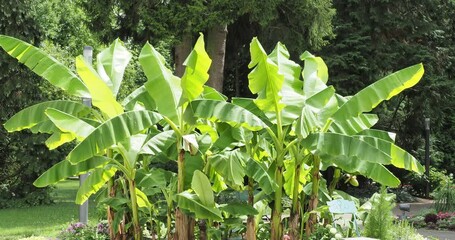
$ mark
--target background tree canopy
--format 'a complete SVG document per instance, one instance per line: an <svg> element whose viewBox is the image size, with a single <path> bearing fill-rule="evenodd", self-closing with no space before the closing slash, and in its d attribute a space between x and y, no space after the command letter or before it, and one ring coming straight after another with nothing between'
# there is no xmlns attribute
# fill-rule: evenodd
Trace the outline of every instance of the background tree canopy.
<svg viewBox="0 0 455 240"><path fill-rule="evenodd" d="M287 47L294 61L305 50L315 51L325 59L330 70L329 84L334 84L341 94L353 94L373 81L394 71L419 62L424 62L426 72L420 84L377 109L381 120L376 127L398 133L398 144L423 161L423 118L431 116L432 140L432 158L434 166L455 173L454 151L455 117L452 112L454 108L455 18L455 4L454 0L416 1L395 1L325 0L321 1L275 0L260 1L186 0L165 1L157 0L117 0L89 1L85 0L67 1L48 0L44 1L6 1L0 1L0 33L17 37L42 47L60 60L70 64L75 60L69 57L80 54L83 45L92 45L96 50L118 37L135 51L147 41L158 47L178 73L182 62L191 49L199 32L205 32L208 51L214 61L221 64L212 69L210 83L229 97L249 95L247 83L249 42L256 35L269 53L277 41L282 41ZM6 130L0 128L0 200L21 197L33 190L31 183L42 172L65 155L55 151L49 153L43 144L44 138L24 132L6 135ZM68 98L60 92L51 91L47 84L2 53L0 57L0 104L0 118L2 123L20 109L31 104L52 97ZM127 87L146 80L138 66L131 66L126 73Z"/></svg>

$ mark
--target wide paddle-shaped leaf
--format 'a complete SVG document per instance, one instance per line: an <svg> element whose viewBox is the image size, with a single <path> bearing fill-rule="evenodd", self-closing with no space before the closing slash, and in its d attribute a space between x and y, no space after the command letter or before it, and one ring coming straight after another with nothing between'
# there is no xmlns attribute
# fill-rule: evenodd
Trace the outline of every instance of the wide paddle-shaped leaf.
<svg viewBox="0 0 455 240"><path fill-rule="evenodd" d="M243 108L233 104L226 102L222 101L210 100L196 100L191 102L187 108L186 107L185 117L191 121L191 117L194 117L212 120L213 121L218 121L225 122L237 127L244 127L248 129L253 131L257 131L262 129L266 127L265 123L255 115Z"/></svg>
<svg viewBox="0 0 455 240"><path fill-rule="evenodd" d="M156 105L153 99L149 94L145 86L141 86L134 91L125 98L122 102L122 104L126 110L132 110L135 108L136 104L140 104L147 110L155 110L156 106Z"/></svg>
<svg viewBox="0 0 455 240"><path fill-rule="evenodd" d="M158 113L159 112L173 121L177 123L178 106L182 93L180 82L181 82L180 78L173 75L171 71L166 66L164 57L154 49L152 45L146 43L142 49L139 58L139 62L141 65L148 80L144 85L149 94L155 102Z"/></svg>
<svg viewBox="0 0 455 240"><path fill-rule="evenodd" d="M49 81L52 84L64 90L71 95L82 97L90 97L90 93L85 85L71 70L43 51L27 43L12 37L0 35L0 47L4 49L8 54L17 59L38 75Z"/></svg>
<svg viewBox="0 0 455 240"><path fill-rule="evenodd" d="M97 56L97 69L99 74L102 79L109 87L114 95L117 96L120 86L122 82L124 73L127 66L132 57L131 53L124 47L122 42L117 38L109 47L100 52Z"/></svg>
<svg viewBox="0 0 455 240"><path fill-rule="evenodd" d="M309 98L315 94L320 92L326 88L327 88L326 84L328 80L328 69L321 57L317 57L306 51L300 57L301 60L303 60L305 65L302 73L304 80L304 84L303 91L305 98Z"/></svg>
<svg viewBox="0 0 455 240"><path fill-rule="evenodd" d="M70 101L61 100L57 101L53 101L43 102L26 108L17 113L7 121L4 125L5 129L10 132L17 131L30 128L40 123L43 123L47 121L46 125L41 132L46 132L45 128L46 129L50 130L53 126L52 122L50 122L46 114L45 115L45 110L49 108L53 108L72 115L80 117L86 115L91 109L81 103Z"/></svg>
<svg viewBox="0 0 455 240"><path fill-rule="evenodd" d="M268 171L268 167L263 163L258 162L254 160L250 159L247 163L247 169L246 174L257 182L258 182L261 188L266 194L270 194L276 190L278 186L275 181L273 176L270 175Z"/></svg>
<svg viewBox="0 0 455 240"><path fill-rule="evenodd" d="M208 160L217 173L221 175L225 179L226 183L234 187L243 186L243 184L245 173L245 168L242 163L244 161L248 158L246 154L240 151L240 149L236 149L232 151L224 151L221 153L210 156Z"/></svg>
<svg viewBox="0 0 455 240"><path fill-rule="evenodd" d="M301 141L302 146L310 151L314 154L321 155L342 156L351 157L355 157L362 160L374 163L385 164L392 164L392 159L390 155L373 146L366 142L354 137L350 136L333 133L320 133L318 134L311 134L305 139Z"/></svg>
<svg viewBox="0 0 455 240"><path fill-rule="evenodd" d="M78 74L84 82L89 90L91 95L93 105L97 107L110 118L114 117L124 112L121 105L117 102L115 97L113 93L106 83L105 83L94 69L86 62L82 56L78 56L76 59L76 69Z"/></svg>
<svg viewBox="0 0 455 240"><path fill-rule="evenodd" d="M88 159L94 156L99 155L107 148L117 143L125 140L133 135L138 133L157 123L158 121L162 119L160 115L154 112L143 110L145 111L130 111L110 119L99 126L86 138L81 142L68 154L67 159L74 164Z"/></svg>
<svg viewBox="0 0 455 240"><path fill-rule="evenodd" d="M110 159L106 157L100 156L96 156L86 161L73 165L67 160L64 160L54 165L40 176L39 178L35 180L33 184L37 187L45 187L49 185L54 184L69 177L75 176L88 171L95 168L102 166L110 161Z"/></svg>
<svg viewBox="0 0 455 240"><path fill-rule="evenodd" d="M282 97L281 102L285 105L281 113L282 121L282 125L285 126L290 124L294 122L300 115L301 110L304 104L304 97L302 93L303 83L300 79L301 67L293 61L289 59L290 55L288 51L284 45L278 42L275 48L269 55L269 57L278 67L278 72L284 76L284 82L279 94ZM270 114L269 112L268 116L271 121L276 121L276 114Z"/></svg>
<svg viewBox="0 0 455 240"><path fill-rule="evenodd" d="M152 137L146 142L142 148L141 153L146 154L154 155L158 155L159 153L166 152L169 147L173 145L176 141L176 137L174 131L172 130L168 130L170 131L165 131L157 134Z"/></svg>
<svg viewBox="0 0 455 240"><path fill-rule="evenodd" d="M204 90L204 85L207 81L209 77L208 71L211 64L211 60L205 50L204 38L202 34L201 34L196 43L193 49L188 57L183 64L186 66L184 74L181 80L181 84L183 92L182 99L180 103L182 104L186 102L191 101L199 97Z"/></svg>
<svg viewBox="0 0 455 240"><path fill-rule="evenodd" d="M73 134L79 139L77 140L82 140L88 136L95 128L91 125L80 119L72 115L53 108L49 108L46 110L46 114L48 117L55 125L58 128L63 132L68 132Z"/></svg>
<svg viewBox="0 0 455 240"><path fill-rule="evenodd" d="M322 154L320 157L324 164L331 165L338 167L349 173L358 174L365 176L379 183L387 186L396 187L400 184L400 180L389 171L386 167L381 164L376 163L363 160L355 156L353 157L342 156L326 155Z"/></svg>
<svg viewBox="0 0 455 240"><path fill-rule="evenodd" d="M368 112L370 111L384 100L388 100L404 90L413 86L419 82L424 72L423 64L418 64L398 71L381 79L365 88L356 94L340 107L336 113L331 117L336 121L340 122L346 119L349 119L357 116L364 112Z"/></svg>
<svg viewBox="0 0 455 240"><path fill-rule="evenodd" d="M255 102L259 109L265 112L273 112L280 111L284 108L284 104L281 103L281 97L280 93L284 80L284 76L279 71L278 67L267 55L261 44L259 42L257 38L254 38L250 44L250 49L251 61L248 66L252 71L248 74L249 84L249 88L253 94L259 94Z"/></svg>
<svg viewBox="0 0 455 240"><path fill-rule="evenodd" d="M219 209L214 206L208 206L202 203L199 199L197 195L189 193L190 192L185 191L177 195L178 205L181 208L186 209L192 212L196 215L197 218L204 219L208 219L218 221L222 221L222 217L221 212Z"/></svg>
<svg viewBox="0 0 455 240"><path fill-rule="evenodd" d="M66 132L62 132L56 131L45 141L45 143L49 150L52 150L66 143L73 141L76 137L74 134Z"/></svg>
<svg viewBox="0 0 455 240"><path fill-rule="evenodd" d="M192 181L191 183L191 187L197 195L202 204L209 207L214 207L215 205L213 192L211 188L211 185L209 180L205 174L198 170L196 170L193 175Z"/></svg>
<svg viewBox="0 0 455 240"><path fill-rule="evenodd" d="M111 166L107 166L106 168L97 168L93 171L92 171L79 188L76 197L75 203L77 204L81 204L85 202L91 195L95 193L103 186L104 186L107 181L114 176L117 170L115 167Z"/></svg>
<svg viewBox="0 0 455 240"><path fill-rule="evenodd" d="M403 168L407 170L412 171L419 173L424 173L424 167L420 164L418 160L416 159L410 154L401 148L396 145L392 142L378 138L373 137L369 136L364 136L360 135L355 137L360 139L366 142L382 151L391 156L392 160L391 159L391 164L399 168Z"/></svg>

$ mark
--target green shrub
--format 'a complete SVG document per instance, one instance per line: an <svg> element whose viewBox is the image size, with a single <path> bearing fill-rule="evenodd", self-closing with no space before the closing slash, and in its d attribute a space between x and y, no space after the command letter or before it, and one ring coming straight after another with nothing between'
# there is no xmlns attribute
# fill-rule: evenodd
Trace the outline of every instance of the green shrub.
<svg viewBox="0 0 455 240"><path fill-rule="evenodd" d="M407 221L399 221L392 225L391 235L392 239L409 240L423 240L425 239L422 235L418 234L412 224L411 224Z"/></svg>
<svg viewBox="0 0 455 240"><path fill-rule="evenodd" d="M374 196L372 203L372 208L369 213L366 219L364 229L364 236L369 237L385 240L393 239L391 230L393 224L394 218L391 212L394 206L393 201L387 201L387 192L385 187L381 187L380 194Z"/></svg>
<svg viewBox="0 0 455 240"><path fill-rule="evenodd" d="M455 211L455 187L452 183L452 173L451 175L450 173L449 178L446 179L444 184L439 187L435 192L434 194L435 200L435 207L437 212L446 212Z"/></svg>
<svg viewBox="0 0 455 240"><path fill-rule="evenodd" d="M420 175L415 173L411 173L406 176L405 180L408 184L412 186L410 193L415 196L425 196L426 186L428 181L430 182L430 190L434 190L439 188L447 179L448 177L446 171L434 168L435 167L430 167L430 174L429 179L427 179L426 175Z"/></svg>

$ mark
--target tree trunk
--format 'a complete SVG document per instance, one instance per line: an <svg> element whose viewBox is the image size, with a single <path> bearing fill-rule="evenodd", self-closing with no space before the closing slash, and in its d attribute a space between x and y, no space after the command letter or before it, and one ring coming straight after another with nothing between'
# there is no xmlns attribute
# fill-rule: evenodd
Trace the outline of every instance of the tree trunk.
<svg viewBox="0 0 455 240"><path fill-rule="evenodd" d="M227 28L227 24L217 24L209 29L207 35L207 49L208 53L212 60L211 66L209 70L209 74L210 76L207 85L208 85L214 88L219 92L223 92L224 72L225 58L226 48Z"/></svg>
<svg viewBox="0 0 455 240"><path fill-rule="evenodd" d="M255 221L254 215L248 215L247 222L246 240L256 240ZM254 198L253 179L249 177L248 180L248 204L252 207L254 207Z"/></svg>
<svg viewBox="0 0 455 240"><path fill-rule="evenodd" d="M185 69L186 68L182 65L190 53L192 48L192 37L190 33L184 33L181 43L180 43L176 46L175 47L174 59L175 73L176 76L181 77L183 76Z"/></svg>

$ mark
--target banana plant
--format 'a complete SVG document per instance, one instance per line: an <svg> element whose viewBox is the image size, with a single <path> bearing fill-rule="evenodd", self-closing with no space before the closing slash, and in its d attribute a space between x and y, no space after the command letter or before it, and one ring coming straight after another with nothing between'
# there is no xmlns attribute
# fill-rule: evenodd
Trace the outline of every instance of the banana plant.
<svg viewBox="0 0 455 240"><path fill-rule="evenodd" d="M278 186L274 194L274 204L272 212L272 239L282 238L281 219L283 188L292 200L291 217L299 217L299 197L303 186L309 178L312 186L309 203L308 212L314 212L318 205L318 196L320 181L320 170L331 167L351 173L364 175L382 184L393 186L399 185L399 181L385 166L390 165L421 173L423 168L415 158L397 146L388 137L389 133L376 130L369 130L377 121L377 116L367 113L383 101L387 100L417 83L423 75L423 68L421 64L415 65L392 74L378 81L351 97L343 97L336 94L334 88L326 85L328 78L327 67L322 59L306 52L300 57L306 62L302 72L303 82L300 78L300 67L289 59L289 55L285 47L279 43L271 54L267 55L257 39L253 39L250 45L251 61L249 66L252 70L249 76L249 87L252 93L257 94L257 98L248 104L244 99L242 105L269 123L268 134L275 153L272 160L275 171L275 182ZM291 219L291 235L298 240L298 219ZM313 225L317 220L315 214L311 214L307 223L307 234L311 233Z"/></svg>
<svg viewBox="0 0 455 240"><path fill-rule="evenodd" d="M112 185L113 179L117 172L125 178L127 183L123 188L128 191L131 201L130 206L133 217L133 234L136 239L141 239L142 230L139 223L138 210L138 190L135 186L135 174L138 167L139 154L148 137L142 133L162 120L162 115L143 108L125 112L124 108L116 99L123 77L125 70L132 56L118 39L97 56L97 70L91 67L91 63L86 62L82 56L76 58L76 74L53 58L37 48L20 40L6 36L0 36L0 45L7 53L16 58L36 73L54 85L64 90L70 95L80 97L91 98L96 109L89 108L77 102L66 100L51 101L37 104L20 111L4 124L5 128L9 131L17 131L29 128L32 132L53 134L46 142L47 146L52 149L74 140L78 143L65 159L55 165L38 178L34 183L38 187L48 186L66 178L88 172L89 176L79 189L76 198L76 203L81 204L108 182ZM110 231L111 238L115 238L117 226L110 225ZM135 99L138 103L138 98L130 97L129 103ZM109 210L108 219L112 220L112 214Z"/></svg>

